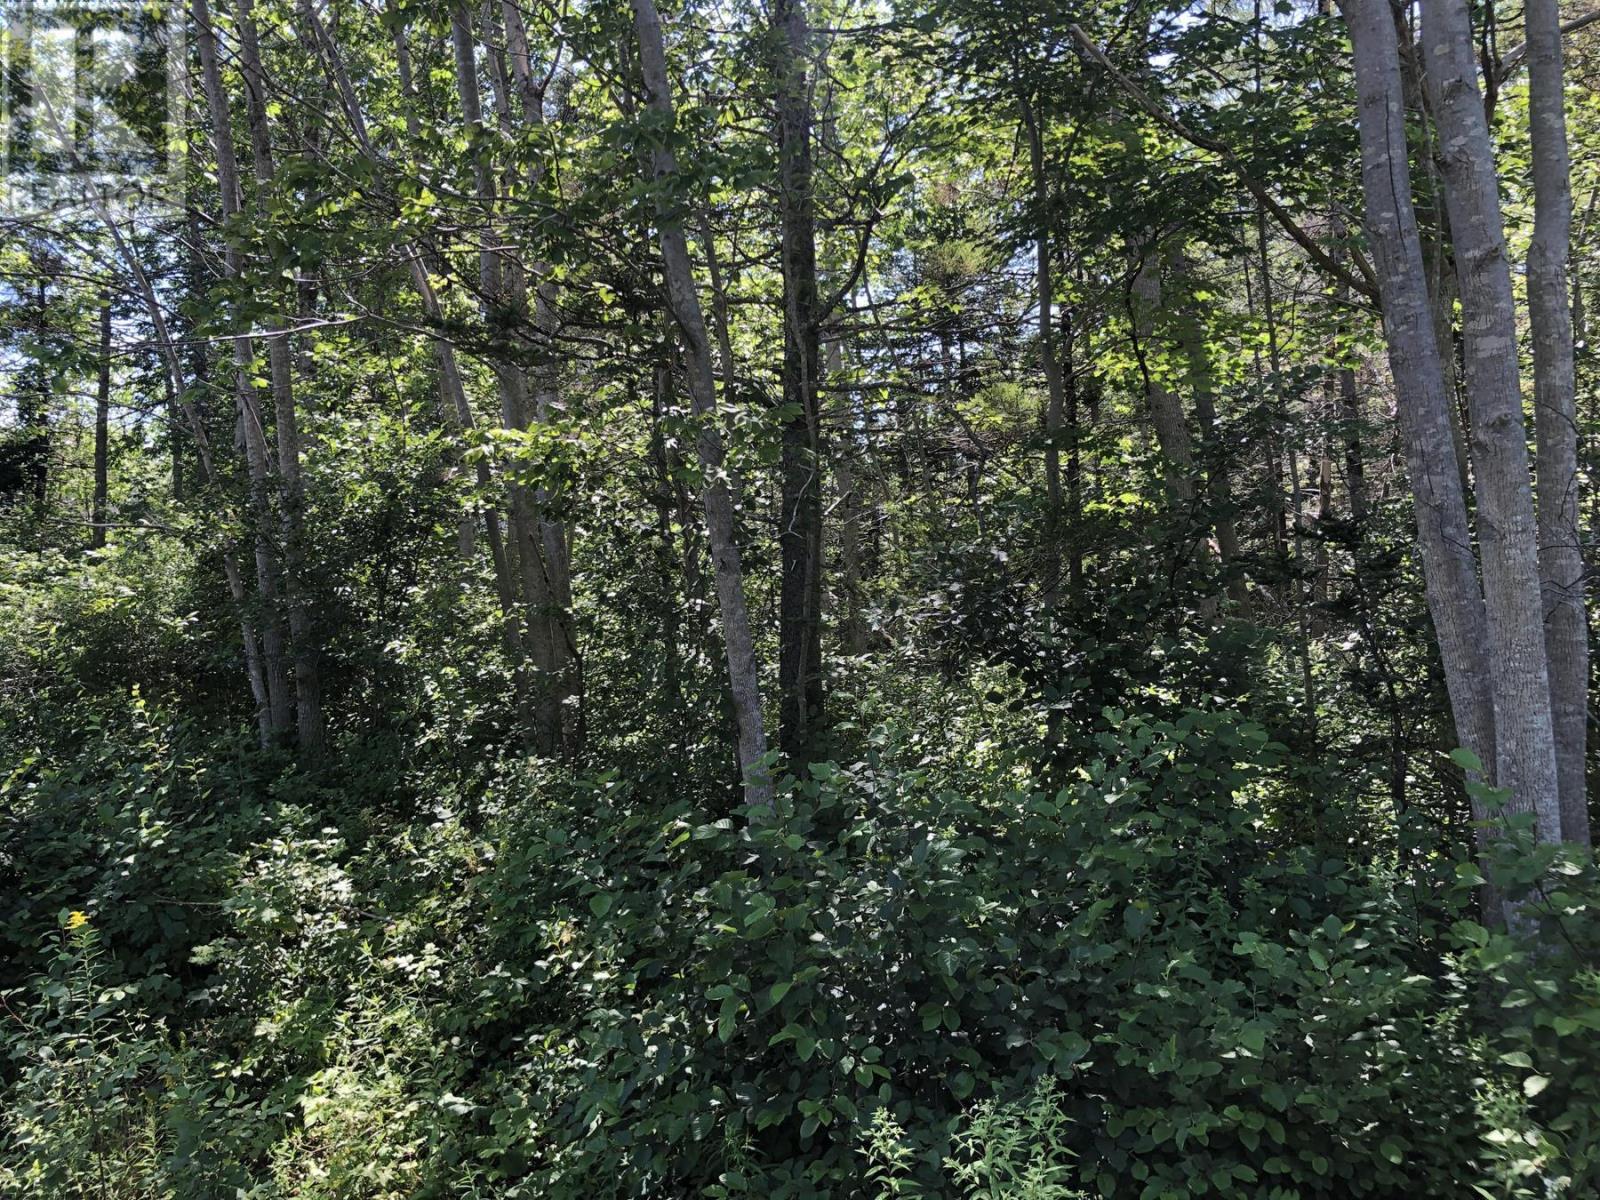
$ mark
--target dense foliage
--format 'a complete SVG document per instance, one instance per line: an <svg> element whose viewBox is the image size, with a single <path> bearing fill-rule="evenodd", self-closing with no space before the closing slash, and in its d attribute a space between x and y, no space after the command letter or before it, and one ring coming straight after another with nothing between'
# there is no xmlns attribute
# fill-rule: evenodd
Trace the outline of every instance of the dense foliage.
<svg viewBox="0 0 1600 1200"><path fill-rule="evenodd" d="M648 5L259 4L175 11L182 181L149 208L80 201L0 218L0 1196L109 1200L397 1200L414 1197L955 1197L1272 1200L1600 1195L1600 867L1468 749L1405 437L1403 388L1385 363L1381 300L1369 280L1346 24L1325 5L699 4L661 12L671 97L651 83ZM1583 314L1600 244L1600 26L1578 19L1567 40L1580 535L1592 547L1596 377ZM1474 5L1512 255L1528 259L1535 197L1521 16ZM1408 98L1416 192L1452 407L1466 411L1472 382L1431 106ZM1490 568L1483 431L1454 415L1485 579ZM137 125L150 98L131 84L108 100ZM130 78L167 86L147 46Z"/></svg>

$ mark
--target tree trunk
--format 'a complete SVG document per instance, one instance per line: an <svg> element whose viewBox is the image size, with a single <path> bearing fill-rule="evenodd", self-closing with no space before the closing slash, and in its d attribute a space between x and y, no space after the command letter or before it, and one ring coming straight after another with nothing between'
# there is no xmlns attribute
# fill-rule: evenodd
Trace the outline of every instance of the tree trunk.
<svg viewBox="0 0 1600 1200"><path fill-rule="evenodd" d="M108 296L101 304L99 312L99 335L94 448L94 477L90 545L94 550L106 546L108 511L108 459L110 390L111 382L111 304Z"/></svg>
<svg viewBox="0 0 1600 1200"><path fill-rule="evenodd" d="M1413 10L1409 5L1390 5L1398 45L1403 103L1421 137L1414 151L1423 179L1422 193L1428 206L1418 216L1418 226L1444 393L1450 400L1451 433L1464 497L1471 495L1471 450L1464 432L1468 422L1463 411L1455 335L1455 310L1458 288L1450 247L1449 221L1443 201L1444 191L1429 105L1424 93L1424 73L1409 20Z"/></svg>
<svg viewBox="0 0 1600 1200"><path fill-rule="evenodd" d="M1572 214L1569 155L1564 114L1564 78L1558 0L1528 0L1526 8L1529 109L1534 195L1534 232L1527 260L1527 290L1533 349L1540 578L1544 594L1545 636L1556 753L1562 839L1589 845L1590 835L1586 793L1587 702L1589 663L1584 564L1579 529L1579 487L1573 327L1567 278Z"/></svg>
<svg viewBox="0 0 1600 1200"><path fill-rule="evenodd" d="M1180 400L1165 384L1159 365L1151 362L1157 316L1162 304L1160 268L1161 252L1153 238L1134 251L1142 257L1132 283L1131 305L1135 352L1143 376L1147 406L1164 466L1165 481L1186 530L1185 537L1193 540L1192 559L1203 574L1209 570L1213 558L1203 526L1199 525L1193 442ZM1201 602L1202 614L1210 619L1216 606L1214 597L1207 595Z"/></svg>
<svg viewBox="0 0 1600 1200"><path fill-rule="evenodd" d="M1061 576L1062 502L1060 442L1065 410L1065 387L1055 341L1051 241L1048 223L1048 188L1041 118L1024 95L1019 102L1028 140L1034 208L1035 276L1040 355L1047 391L1044 426L1045 446L1046 515L1044 537L1043 604L1047 612L1054 609L1060 601Z"/></svg>
<svg viewBox="0 0 1600 1200"><path fill-rule="evenodd" d="M708 215L702 214L699 230L705 256L711 290L713 324L717 340L723 400L733 403L735 396L736 365L732 346L729 311L726 288L720 267L715 241L715 232Z"/></svg>
<svg viewBox="0 0 1600 1200"><path fill-rule="evenodd" d="M1162 303L1159 249L1151 242L1140 248L1141 260L1133 281L1134 327L1141 367L1145 377L1146 398L1158 446L1165 459L1168 487L1183 505L1192 508L1196 498L1192 440L1179 398L1167 388L1160 374L1151 369L1150 356L1155 344L1155 322Z"/></svg>
<svg viewBox="0 0 1600 1200"><path fill-rule="evenodd" d="M1185 382L1191 394L1204 452L1208 502L1220 561L1231 575L1237 572L1241 552L1233 510L1233 500L1226 453L1220 443L1220 429L1215 400L1216 388L1213 366L1206 343L1204 327L1198 314L1201 306L1185 295L1182 300L1184 311L1178 315L1178 342L1184 365ZM1244 578L1236 576L1227 583L1230 600L1243 606L1248 600ZM1173 259L1174 282L1185 281L1191 266L1181 251Z"/></svg>
<svg viewBox="0 0 1600 1200"><path fill-rule="evenodd" d="M1075 594L1081 594L1084 580L1084 552L1081 540L1083 525L1081 418L1080 392L1075 355L1077 334L1074 322L1074 306L1069 304L1063 306L1061 343L1066 409L1067 460L1065 473L1066 491L1066 536L1068 544L1068 581Z"/></svg>
<svg viewBox="0 0 1600 1200"><path fill-rule="evenodd" d="M561 690L565 659L552 618L556 606L545 549L540 510L533 490L512 478L506 485L511 543L521 594L525 642L536 677L532 697L532 746L547 756L559 752L563 745ZM480 276L486 323L503 311L518 329L527 323L527 299L524 269L515 255L501 250L495 181L482 141L487 129L483 116L470 11L463 2L452 8L451 27L458 93L465 122L474 141L475 196L482 214ZM505 427L520 430L529 426L527 379L509 344L497 347L492 364ZM491 337L502 336L491 327Z"/></svg>
<svg viewBox="0 0 1600 1200"><path fill-rule="evenodd" d="M543 485L534 494L551 606L548 618L551 630L556 699L560 709L562 748L569 757L580 755L585 738L583 662L577 643L572 614L571 549L567 522L552 515L552 497ZM547 263L535 259L526 269L522 283L522 303L526 308L530 291L536 357L530 376L533 393L532 419L545 425L561 407L559 362L556 339L560 323L556 288ZM520 7L511 0L501 0L505 44L523 124L534 129L544 126L543 91L534 74L528 36ZM543 184L543 159L535 156L528 169L528 189L534 193ZM492 49L498 62L501 51Z"/></svg>
<svg viewBox="0 0 1600 1200"><path fill-rule="evenodd" d="M1364 457L1362 447L1362 415L1355 368L1346 363L1335 368L1337 404L1332 415L1339 425L1344 446L1344 460L1351 521L1359 527L1366 517L1368 510ZM1348 288L1340 287L1336 293L1335 300L1341 315L1337 328L1334 350L1336 355L1343 355L1347 324L1342 314L1346 312L1350 297ZM1338 244L1346 240L1348 232L1343 216L1336 214L1330 225L1330 235Z"/></svg>
<svg viewBox="0 0 1600 1200"><path fill-rule="evenodd" d="M286 737L294 722L280 608L280 572L275 551L270 542L271 508L270 456L254 382L254 352L250 336L241 333L232 339L235 368L235 389L239 434L245 452L255 533L255 558L262 627L261 646L272 738ZM227 99L223 89L215 32L206 0L193 0L193 13L202 71L202 83L211 120L223 219L236 218L241 209L242 196ZM223 255L227 276L237 280L243 272L238 247L228 242Z"/></svg>
<svg viewBox="0 0 1600 1200"><path fill-rule="evenodd" d="M671 195L678 178L677 161L667 139L676 116L667 77L661 21L653 0L632 0L641 69L649 106L662 124L649 150L656 218L668 300L684 346L692 407L699 426L697 449L704 478L702 493L738 734L738 751L747 804L770 809L773 801L755 650L744 592L742 567L735 536L733 507L727 484L709 341L694 278L681 216Z"/></svg>
<svg viewBox="0 0 1600 1200"><path fill-rule="evenodd" d="M779 658L779 742L786 756L798 766L810 753L821 723L824 700L821 653L823 474L818 383L821 371L812 150L812 115L806 59L808 34L804 0L775 0L772 15L776 55L773 69L778 119L781 257L784 286L783 399L791 413L782 430L781 467Z"/></svg>
<svg viewBox="0 0 1600 1200"><path fill-rule="evenodd" d="M685 713L681 643L681 617L680 604L669 581L680 575L681 558L673 530L676 497L673 481L673 472L664 434L669 411L673 407L672 378L673 339L670 329L661 349L661 360L656 369L652 387L649 456L655 488L651 500L656 512L656 568L665 585L667 593L662 613L661 637L663 648L661 680L668 707L668 719L675 735L684 727L682 720ZM692 602L685 585L683 599L685 605ZM629 381L630 399L634 393L634 385Z"/></svg>
<svg viewBox="0 0 1600 1200"><path fill-rule="evenodd" d="M492 503L492 473L485 456L478 455L474 465L475 480L482 505L481 513L501 620L502 641L515 688L520 727L532 728L534 682L529 678L528 657L518 616L517 590L496 504ZM368 134L365 117L338 49L309 2L301 6L303 30L312 36L318 56L334 80L358 147L369 164L381 163ZM441 420L458 444L451 456L459 462L459 442L474 429L476 423L452 344L442 333L431 332L429 338L436 365ZM445 315L429 275L430 256L422 246L405 245L400 248L425 321L436 331L444 327ZM403 25L397 22L393 34L408 131L415 139L421 130L414 114L415 91L410 78L409 51ZM463 559L471 559L475 541L471 513L463 513L457 525L457 551Z"/></svg>
<svg viewBox="0 0 1600 1200"><path fill-rule="evenodd" d="M294 393L291 349L282 317L274 311L267 316L269 381L273 400L279 486L279 520L284 566L284 587L294 671L295 716L298 747L301 755L314 758L324 746L324 723L321 699L319 653L311 619L304 561L306 538L304 528L305 493L301 468L302 448ZM246 89L247 114L258 194L270 185L275 175L263 77L252 0L240 0L238 15L239 56Z"/></svg>
<svg viewBox="0 0 1600 1200"><path fill-rule="evenodd" d="M841 392L840 410L845 436L834 463L834 480L839 510L840 584L843 614L840 630L840 642L848 656L859 656L866 651L866 636L861 611L861 506L854 461L858 443L850 392ZM840 384L845 377L842 334L836 331L825 342L827 377L833 384Z"/></svg>
<svg viewBox="0 0 1600 1200"><path fill-rule="evenodd" d="M1466 381L1472 422L1472 449L1478 501L1478 529L1491 652L1490 669L1494 700L1498 786L1510 790L1512 810L1534 812L1541 841L1559 841L1561 829L1550 687L1542 624L1531 617L1541 611L1538 532L1533 504L1517 352L1515 311L1492 148L1479 87L1466 0L1425 0L1422 6L1423 41L1441 146L1442 169L1461 296Z"/></svg>
<svg viewBox="0 0 1600 1200"><path fill-rule="evenodd" d="M1341 0L1353 44L1366 223L1379 279L1385 331L1412 491L1426 595L1441 657L1458 744L1479 758L1492 782L1496 763L1495 728L1487 661L1487 619L1479 586L1443 379L1412 196L1397 42L1387 0ZM1474 800L1474 820L1488 821L1493 814Z"/></svg>

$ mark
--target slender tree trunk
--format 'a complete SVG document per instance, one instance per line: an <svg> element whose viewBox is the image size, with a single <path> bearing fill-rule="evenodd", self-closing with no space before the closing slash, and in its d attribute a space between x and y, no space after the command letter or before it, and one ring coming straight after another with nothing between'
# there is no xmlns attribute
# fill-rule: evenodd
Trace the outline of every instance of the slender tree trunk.
<svg viewBox="0 0 1600 1200"><path fill-rule="evenodd" d="M111 304L108 296L101 304L99 312L99 334L94 451L94 478L90 542L91 548L100 549L106 545L108 513L108 469L109 417L111 378Z"/></svg>
<svg viewBox="0 0 1600 1200"><path fill-rule="evenodd" d="M784 285L783 400L792 413L782 431L781 450L780 583L779 740L785 755L798 765L810 753L822 720L824 699L821 653L823 470L818 383L821 371L812 150L812 114L806 58L808 34L804 0L775 0L772 13L775 51L774 74L778 120L781 253Z"/></svg>
<svg viewBox="0 0 1600 1200"><path fill-rule="evenodd" d="M1355 368L1346 362L1335 367L1337 404L1332 415L1338 422L1344 447L1345 472L1351 520L1359 527L1367 516L1368 506L1362 438L1362 415ZM1344 346L1346 325L1343 315L1349 302L1349 289L1341 286L1334 297L1341 314L1335 346L1335 355L1345 354ZM1330 226L1330 234L1336 243L1342 243L1349 234L1343 216L1335 215Z"/></svg>
<svg viewBox="0 0 1600 1200"><path fill-rule="evenodd" d="M553 666L556 673L556 698L561 710L562 749L570 758L581 754L585 738L584 673L572 613L571 550L567 522L552 514L553 502L548 487L539 486L534 494L551 606L549 617L553 647ZM551 279L549 264L536 259L527 267L522 286L524 307L530 291L536 358L530 376L533 393L532 420L547 425L561 408L560 377L557 337L560 325L556 285ZM529 41L520 6L511 0L502 0L501 9L511 82L519 99L522 125L537 131L544 127L544 93L534 73ZM527 186L532 193L543 185L544 160L536 155L527 172ZM497 47L492 52L497 62L502 58Z"/></svg>
<svg viewBox="0 0 1600 1200"><path fill-rule="evenodd" d="M162 381L166 406L170 460L170 476L171 498L176 503L182 503L186 494L181 436L182 416L170 375L163 371Z"/></svg>
<svg viewBox="0 0 1600 1200"><path fill-rule="evenodd" d="M1215 400L1216 388L1213 367L1197 305L1184 296L1184 311L1177 316L1178 347L1183 358L1185 382L1192 399L1206 461L1207 501L1216 538L1218 556L1224 567L1237 571L1241 552L1233 510L1233 500L1226 456L1220 444L1220 428ZM1173 257L1174 283L1185 283L1191 266L1182 252ZM1236 603L1243 605L1248 599L1243 578L1233 578L1228 585L1228 595Z"/></svg>
<svg viewBox="0 0 1600 1200"><path fill-rule="evenodd" d="M1041 118L1025 95L1019 101L1028 141L1035 217L1035 276L1040 355L1047 391L1044 426L1045 444L1046 517L1044 539L1043 605L1048 612L1059 604L1061 584L1062 499L1060 442L1066 404L1062 368L1056 350L1053 308L1054 292L1048 212L1048 188Z"/></svg>
<svg viewBox="0 0 1600 1200"><path fill-rule="evenodd" d="M1277 404L1269 401L1270 387L1259 346L1253 344L1251 350L1251 371L1259 403L1269 408L1265 434L1261 439L1263 491L1266 501L1267 524L1266 529L1275 562L1282 564L1287 557L1285 486L1280 430L1277 424ZM1252 322L1256 319L1258 292L1253 264L1248 256L1242 260L1242 277L1246 310Z"/></svg>
<svg viewBox="0 0 1600 1200"><path fill-rule="evenodd" d="M1493 782L1496 755L1494 711L1489 677L1487 617L1478 582L1461 481L1450 431L1450 400L1445 391L1411 189L1404 104L1395 31L1387 0L1341 0L1353 43L1366 222L1379 280L1387 347L1398 400L1398 412L1413 495L1426 595L1441 657L1458 743L1478 758ZM1474 820L1487 823L1494 814L1474 800ZM1489 920L1502 920L1503 913L1489 912Z"/></svg>
<svg viewBox="0 0 1600 1200"><path fill-rule="evenodd" d="M649 151L655 192L655 213L668 299L684 346L692 407L699 426L697 449L704 478L702 492L738 734L739 760L747 804L769 809L773 803L772 781L765 761L767 748L755 651L744 591L743 572L735 536L733 507L726 479L710 347L681 219L672 195L679 174L676 158L667 139L676 116L667 75L661 22L653 0L632 0L641 71L649 106L663 125Z"/></svg>
<svg viewBox="0 0 1600 1200"><path fill-rule="evenodd" d="M1317 436L1317 498L1311 521L1317 534L1315 557L1315 571L1312 595L1311 633L1320 635L1323 631L1324 618L1331 591L1331 557L1329 552L1328 523L1334 514L1333 494L1334 482L1334 444L1327 427L1333 419L1337 397L1335 389L1330 386L1324 390Z"/></svg>
<svg viewBox="0 0 1600 1200"><path fill-rule="evenodd" d="M854 459L858 443L850 392L842 392L838 408L843 416L844 445L838 449L833 472L839 510L840 586L843 612L839 640L848 656L857 656L865 652L866 641L861 612L861 508ZM840 384L845 377L842 334L835 331L824 343L828 380Z"/></svg>
<svg viewBox="0 0 1600 1200"><path fill-rule="evenodd" d="M529 659L519 617L520 605L510 549L505 544L499 511L493 500L493 477L486 456L478 455L473 468L500 617L502 641L515 688L519 728L526 730L534 728L533 698L537 684L530 678ZM368 134L365 117L339 50L309 3L301 5L303 28L312 35L318 55L335 82L356 143L367 162L377 168L381 162ZM452 343L440 332L432 332L428 340L435 359L441 419L458 446L451 456L459 461L459 443L477 427ZM424 246L408 245L400 247L426 323L434 330L443 329L446 317L429 275L431 256ZM406 120L409 136L418 137L421 130L413 112L416 96L411 79L409 49L402 23L395 23L394 41L402 94L407 99ZM463 512L457 527L457 551L464 560L472 558L475 540L471 513Z"/></svg>
<svg viewBox="0 0 1600 1200"><path fill-rule="evenodd" d="M509 528L521 593L525 641L536 677L532 698L533 727L529 731L534 746L541 754L556 754L563 746L561 682L565 674L565 658L552 617L556 606L546 556L539 509L533 490L511 478L507 483ZM515 255L501 250L495 180L482 141L486 129L477 75L476 50L470 11L463 2L452 8L451 27L458 93L465 122L475 142L474 161L475 196L481 212L480 286L484 297L486 320L498 310L509 314L517 328L527 323L526 285L522 265ZM510 346L500 346L492 362L505 427L520 430L529 426L527 379Z"/></svg>
<svg viewBox="0 0 1600 1200"><path fill-rule="evenodd" d="M1534 363L1540 565L1544 599L1545 637L1556 748L1561 833L1565 841L1591 843L1586 792L1587 711L1589 662L1584 563L1579 528L1580 510L1573 327L1567 278L1572 214L1569 156L1564 114L1564 77L1558 0L1528 0L1526 11L1530 127L1534 192L1534 235L1528 251L1527 286Z"/></svg>
<svg viewBox="0 0 1600 1200"><path fill-rule="evenodd" d="M1274 452L1276 462L1287 458L1289 483L1289 504L1285 510L1293 552L1293 570L1290 575L1287 593L1291 598L1299 629L1303 698L1307 720L1313 739L1316 735L1316 703L1309 604L1303 584L1305 559L1304 546L1303 493L1301 486L1298 451L1294 440L1290 439ZM1281 436L1289 427L1289 416L1283 393L1283 372L1276 303L1272 277L1265 207L1258 203L1256 210L1257 251L1261 280L1262 309L1266 327L1273 410L1272 426Z"/></svg>
<svg viewBox="0 0 1600 1200"><path fill-rule="evenodd" d="M1369 512L1369 504L1365 463L1361 437L1362 415L1355 368L1345 366L1339 372L1340 417L1345 429L1345 465L1346 483L1349 493L1352 520L1359 522L1364 521Z"/></svg>
<svg viewBox="0 0 1600 1200"><path fill-rule="evenodd" d="M661 635L663 650L661 683L666 697L670 722L675 733L683 727L678 723L685 710L681 640L681 609L691 598L684 593L682 606L669 581L680 576L681 557L673 530L673 519L676 508L672 466L669 458L664 431L672 402L672 371L673 343L669 329L669 339L661 348L662 358L655 371L652 390L650 428L650 461L655 487L651 500L656 512L656 567L661 578L667 582L667 594L662 612ZM629 381L630 398L635 394L635 385Z"/></svg>
<svg viewBox="0 0 1600 1200"><path fill-rule="evenodd" d="M281 617L280 574L276 553L270 542L271 514L270 455L254 382L254 352L250 336L241 333L232 339L239 435L243 445L250 484L252 518L255 524L255 557L262 630L261 645L272 737L283 738L295 724ZM202 83L211 119L219 189L224 219L236 218L241 210L242 196L227 99L223 87L215 32L206 0L193 0L192 8L202 70ZM236 245L226 245L223 260L230 279L242 277L242 261Z"/></svg>
<svg viewBox="0 0 1600 1200"><path fill-rule="evenodd" d="M1498 785L1510 791L1514 808L1535 813L1541 840L1559 841L1561 829L1551 697L1542 623L1530 618L1541 610L1538 542L1520 386L1514 304L1492 149L1479 85L1466 0L1425 0L1422 6L1423 39L1441 146L1442 169L1461 294L1467 391L1472 419L1472 445L1478 501L1478 528L1491 651L1490 670L1494 699Z"/></svg>
<svg viewBox="0 0 1600 1200"><path fill-rule="evenodd" d="M1158 446L1166 461L1167 481L1170 490L1185 507L1192 508L1197 498L1194 476L1194 459L1191 435L1179 399L1165 384L1160 373L1151 369L1150 357L1155 345L1155 322L1162 305L1162 288L1160 274L1160 252L1152 241L1140 249L1142 257L1132 285L1135 334L1145 380L1146 398Z"/></svg>
<svg viewBox="0 0 1600 1200"><path fill-rule="evenodd" d="M1143 376L1146 400L1159 451L1163 459L1166 484L1193 544L1191 555L1202 575L1211 568L1212 554L1204 525L1199 520L1195 464L1192 439L1179 397L1167 387L1158 362L1152 363L1156 318L1162 306L1161 251L1153 239L1135 249L1142 259L1133 279L1130 300L1135 353ZM1216 599L1208 593L1201 600L1202 615L1209 619L1215 614Z"/></svg>
<svg viewBox="0 0 1600 1200"><path fill-rule="evenodd" d="M1065 471L1066 493L1066 534L1068 545L1068 582L1075 594L1081 594L1084 581L1084 549L1082 544L1083 514L1081 411L1080 389L1076 364L1077 331L1075 327L1073 304L1063 305L1061 347L1065 392L1066 414L1067 461Z"/></svg>
<svg viewBox="0 0 1600 1200"><path fill-rule="evenodd" d="M273 400L279 485L279 522L283 546L284 588L294 671L296 733L300 754L313 758L323 750L324 732L318 647L311 617L305 563L305 495L301 466L302 448L293 384L292 353L283 319L276 311L267 314L269 383ZM238 15L239 56L246 89L246 104L258 196L271 185L275 174L263 77L252 0L240 0Z"/></svg>
<svg viewBox="0 0 1600 1200"><path fill-rule="evenodd" d="M1455 333L1455 308L1459 290L1450 248L1449 218L1443 201L1444 193L1430 107L1425 96L1424 73L1410 21L1414 9L1408 5L1391 5L1391 15L1399 48L1401 81L1405 107L1420 134L1414 154L1422 174L1424 206L1417 218L1443 386L1450 403L1451 430L1463 495L1471 497L1471 449L1464 431L1469 423L1463 411Z"/></svg>
<svg viewBox="0 0 1600 1200"><path fill-rule="evenodd" d="M726 287L715 242L715 232L708 215L702 214L699 230L705 257L711 291L713 324L717 341L723 399L731 404L735 399L736 366L732 344L729 310Z"/></svg>

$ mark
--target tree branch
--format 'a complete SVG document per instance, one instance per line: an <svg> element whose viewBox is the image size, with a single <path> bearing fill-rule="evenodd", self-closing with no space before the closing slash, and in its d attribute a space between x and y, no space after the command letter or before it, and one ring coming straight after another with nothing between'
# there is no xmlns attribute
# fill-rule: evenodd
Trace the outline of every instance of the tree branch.
<svg viewBox="0 0 1600 1200"><path fill-rule="evenodd" d="M1528 47L1526 41L1514 47L1499 59L1495 72L1496 83L1503 83L1522 66L1526 58ZM1586 27L1600 20L1600 9L1596 9L1560 25L1560 34L1565 37Z"/></svg>
<svg viewBox="0 0 1600 1200"><path fill-rule="evenodd" d="M1140 108L1171 132L1196 147L1215 154L1229 167L1245 187L1289 235L1322 268L1340 282L1375 303L1379 300L1376 276L1364 255L1352 247L1352 259L1361 275L1354 276L1297 224L1290 213L1273 197L1262 183L1249 174L1241 160L1224 143L1191 130L1153 100L1130 79L1115 67L1101 49L1075 24L1071 24L1068 30L1082 48Z"/></svg>

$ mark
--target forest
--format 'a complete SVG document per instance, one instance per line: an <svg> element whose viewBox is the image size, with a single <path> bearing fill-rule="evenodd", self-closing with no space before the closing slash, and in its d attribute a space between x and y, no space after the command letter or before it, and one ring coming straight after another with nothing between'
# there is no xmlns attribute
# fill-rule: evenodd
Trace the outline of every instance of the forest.
<svg viewBox="0 0 1600 1200"><path fill-rule="evenodd" d="M1319 1200L1600 1196L1600 871L1595 860L1587 562L1600 542L1600 364L1589 338L1600 275L1600 8L1575 0L7 0L0 36L0 1196L57 1200L713 1199Z"/></svg>

